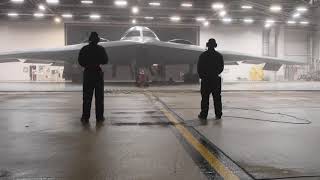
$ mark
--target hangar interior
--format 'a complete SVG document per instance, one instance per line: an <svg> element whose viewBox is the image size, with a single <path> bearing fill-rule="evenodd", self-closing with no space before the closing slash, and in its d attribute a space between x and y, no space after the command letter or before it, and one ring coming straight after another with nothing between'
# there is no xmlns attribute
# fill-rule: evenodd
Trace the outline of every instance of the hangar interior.
<svg viewBox="0 0 320 180"><path fill-rule="evenodd" d="M320 0L34 0L0 0L0 180L150 180L176 180L223 180L320 180L319 132L320 128L320 26ZM82 122L82 116L85 93L81 83L71 83L81 81L83 72L77 61L79 50L88 43L88 38L92 30L99 33L101 40L100 45L108 52L110 63L103 66L105 80L101 98L105 119L100 123L95 113L97 94L93 100L87 123ZM209 113L207 119L199 117L202 101L197 65L199 54L205 51L207 40L214 37L218 45L217 49L226 60L222 76L222 117L218 117L213 108L218 96L210 97ZM141 81L142 77L152 85L136 87L133 82Z"/></svg>

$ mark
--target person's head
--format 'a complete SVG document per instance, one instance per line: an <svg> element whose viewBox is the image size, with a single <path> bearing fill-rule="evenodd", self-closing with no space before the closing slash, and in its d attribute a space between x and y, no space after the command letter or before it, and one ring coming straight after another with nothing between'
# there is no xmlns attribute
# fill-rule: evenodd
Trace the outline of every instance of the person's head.
<svg viewBox="0 0 320 180"><path fill-rule="evenodd" d="M217 46L216 40L212 38L210 39L209 39L207 43L206 42L206 46L209 48L207 49L215 49Z"/></svg>
<svg viewBox="0 0 320 180"><path fill-rule="evenodd" d="M100 40L99 36L97 32L91 32L89 39L89 42L92 43L97 44Z"/></svg>

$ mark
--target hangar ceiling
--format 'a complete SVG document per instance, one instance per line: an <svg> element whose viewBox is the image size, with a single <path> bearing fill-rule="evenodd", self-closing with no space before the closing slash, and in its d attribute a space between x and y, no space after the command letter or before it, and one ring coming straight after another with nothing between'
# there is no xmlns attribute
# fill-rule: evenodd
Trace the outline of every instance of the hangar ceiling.
<svg viewBox="0 0 320 180"><path fill-rule="evenodd" d="M197 24L202 25L219 22L224 23L259 23L263 25L271 24L284 23L291 25L313 25L312 20L312 13L320 4L319 0L222 0L220 1L210 0L120 0L6 0L0 2L0 13L1 19L35 19L50 20L55 19L58 24L60 21L71 22L91 22L149 24L172 24L193 25ZM116 5L116 1L126 2L126 6L120 6ZM35 17L35 13L43 13L43 17ZM46 9L41 11L38 5L44 5ZM72 18L64 17L61 15L72 15ZM133 12L133 7L136 7L138 12ZM58 1L58 3L49 3L53 1ZM270 8L274 6L274 11ZM91 17L89 15L97 15ZM299 10L296 8L303 8Z"/></svg>

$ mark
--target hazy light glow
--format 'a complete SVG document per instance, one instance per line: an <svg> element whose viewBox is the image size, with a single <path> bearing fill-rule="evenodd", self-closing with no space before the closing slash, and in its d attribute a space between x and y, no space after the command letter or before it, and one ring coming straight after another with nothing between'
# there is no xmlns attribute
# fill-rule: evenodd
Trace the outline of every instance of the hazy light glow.
<svg viewBox="0 0 320 180"><path fill-rule="evenodd" d="M84 4L93 4L93 1L91 0L82 0L81 3Z"/></svg>
<svg viewBox="0 0 320 180"><path fill-rule="evenodd" d="M272 19L267 19L265 22L268 24L272 24L276 22Z"/></svg>
<svg viewBox="0 0 320 180"><path fill-rule="evenodd" d="M252 9L253 7L249 5L242 5L241 8L244 9Z"/></svg>
<svg viewBox="0 0 320 180"><path fill-rule="evenodd" d="M254 22L255 21L251 18L247 18L243 19L243 22L247 24L250 24Z"/></svg>
<svg viewBox="0 0 320 180"><path fill-rule="evenodd" d="M294 13L292 17L294 18L298 18L302 15L299 13L295 13L295 15Z"/></svg>
<svg viewBox="0 0 320 180"><path fill-rule="evenodd" d="M61 18L57 17L54 18L55 23L61 23Z"/></svg>
<svg viewBox="0 0 320 180"><path fill-rule="evenodd" d="M154 18L155 17L147 16L143 18L145 18L145 19L149 20L153 20Z"/></svg>
<svg viewBox="0 0 320 180"><path fill-rule="evenodd" d="M89 17L92 19L100 19L102 17L98 14L91 14Z"/></svg>
<svg viewBox="0 0 320 180"><path fill-rule="evenodd" d="M64 18L72 18L74 16L71 14L62 14L61 16Z"/></svg>
<svg viewBox="0 0 320 180"><path fill-rule="evenodd" d="M114 1L114 3L116 6L123 7L127 6L128 2L124 0L118 0Z"/></svg>
<svg viewBox="0 0 320 180"><path fill-rule="evenodd" d="M211 24L210 23L209 21L205 21L204 23L203 21L203 25L206 27L207 27Z"/></svg>
<svg viewBox="0 0 320 180"><path fill-rule="evenodd" d="M310 23L307 21L301 21L300 24L304 25L308 25Z"/></svg>
<svg viewBox="0 0 320 180"><path fill-rule="evenodd" d="M228 13L224 10L223 10L219 12L219 16L222 17L223 17Z"/></svg>
<svg viewBox="0 0 320 180"><path fill-rule="evenodd" d="M213 3L212 5L212 9L217 10L223 9L224 8L224 4L223 3L217 2L218 3Z"/></svg>
<svg viewBox="0 0 320 180"><path fill-rule="evenodd" d="M139 8L136 6L134 6L134 8L133 6L131 10L133 14L135 14L139 13Z"/></svg>
<svg viewBox="0 0 320 180"><path fill-rule="evenodd" d="M181 6L184 7L192 7L193 6L192 3L182 3Z"/></svg>
<svg viewBox="0 0 320 180"><path fill-rule="evenodd" d="M16 3L23 3L25 1L23 0L11 0L11 2Z"/></svg>
<svg viewBox="0 0 320 180"><path fill-rule="evenodd" d="M282 9L283 8L279 5L273 5L270 7L270 11L275 12L280 12Z"/></svg>
<svg viewBox="0 0 320 180"><path fill-rule="evenodd" d="M12 12L13 13L8 13L8 16L11 17L18 17L20 15L18 13Z"/></svg>
<svg viewBox="0 0 320 180"><path fill-rule="evenodd" d="M174 22L179 21L182 19L178 16L174 16L170 17L171 22L172 21L176 21Z"/></svg>
<svg viewBox="0 0 320 180"><path fill-rule="evenodd" d="M230 18L223 18L222 21L226 23L228 23L232 22L232 19Z"/></svg>
<svg viewBox="0 0 320 180"><path fill-rule="evenodd" d="M34 13L34 17L44 17L44 14L42 13Z"/></svg>
<svg viewBox="0 0 320 180"><path fill-rule="evenodd" d="M38 9L42 11L46 10L46 8L43 4L39 4L38 7Z"/></svg>
<svg viewBox="0 0 320 180"><path fill-rule="evenodd" d="M59 0L47 0L45 1L49 4L58 4L59 2Z"/></svg>
<svg viewBox="0 0 320 180"><path fill-rule="evenodd" d="M132 24L136 24L137 23L136 19L133 19L132 22Z"/></svg>
<svg viewBox="0 0 320 180"><path fill-rule="evenodd" d="M149 5L152 6L159 6L162 5L158 2L150 2Z"/></svg>
<svg viewBox="0 0 320 180"><path fill-rule="evenodd" d="M197 16L196 21L202 22L206 21L206 18L202 17L198 17Z"/></svg>
<svg viewBox="0 0 320 180"><path fill-rule="evenodd" d="M296 11L297 10L299 12L305 12L309 10L305 7L297 7Z"/></svg>
<svg viewBox="0 0 320 180"><path fill-rule="evenodd" d="M267 23L266 23L264 27L266 28L270 28L272 25L273 24Z"/></svg>
<svg viewBox="0 0 320 180"><path fill-rule="evenodd" d="M287 20L287 24L296 24L296 21L289 20L288 22Z"/></svg>

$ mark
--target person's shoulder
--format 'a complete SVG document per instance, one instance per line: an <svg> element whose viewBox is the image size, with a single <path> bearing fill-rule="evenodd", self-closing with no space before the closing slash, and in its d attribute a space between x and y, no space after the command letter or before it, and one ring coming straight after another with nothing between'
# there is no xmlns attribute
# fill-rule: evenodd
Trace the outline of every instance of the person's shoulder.
<svg viewBox="0 0 320 180"><path fill-rule="evenodd" d="M218 56L222 57L223 56L219 51L215 51Z"/></svg>
<svg viewBox="0 0 320 180"><path fill-rule="evenodd" d="M85 45L80 49L83 50L88 49L89 45Z"/></svg>

